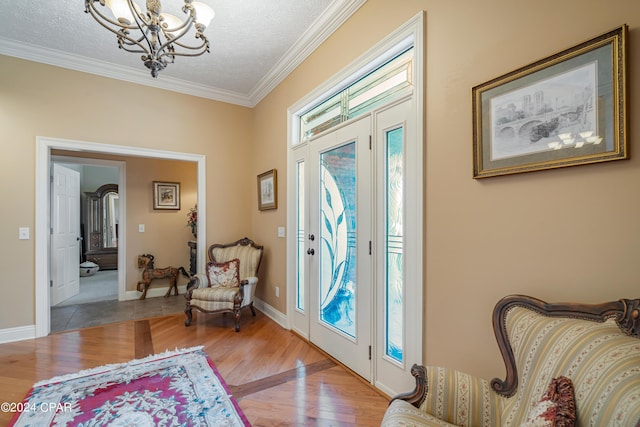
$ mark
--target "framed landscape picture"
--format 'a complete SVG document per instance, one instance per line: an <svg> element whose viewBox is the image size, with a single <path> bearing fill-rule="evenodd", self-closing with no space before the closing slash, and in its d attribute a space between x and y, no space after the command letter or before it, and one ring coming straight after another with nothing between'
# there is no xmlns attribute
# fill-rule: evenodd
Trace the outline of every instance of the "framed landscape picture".
<svg viewBox="0 0 640 427"><path fill-rule="evenodd" d="M627 108L626 95L627 63L626 55L627 29L626 25L612 31L480 85L472 88L473 122L474 178L488 177L628 158L626 112Z"/></svg>
<svg viewBox="0 0 640 427"><path fill-rule="evenodd" d="M276 169L273 169L258 175L258 206L259 210L277 209L277 173Z"/></svg>
<svg viewBox="0 0 640 427"><path fill-rule="evenodd" d="M167 182L153 181L153 193L154 203L153 208L157 210L163 209L174 210L180 210L180 184L175 182Z"/></svg>

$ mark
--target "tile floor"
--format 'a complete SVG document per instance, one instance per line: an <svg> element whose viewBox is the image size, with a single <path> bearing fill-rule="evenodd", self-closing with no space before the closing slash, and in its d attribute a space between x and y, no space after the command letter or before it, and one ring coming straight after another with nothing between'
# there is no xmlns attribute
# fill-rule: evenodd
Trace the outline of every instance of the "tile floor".
<svg viewBox="0 0 640 427"><path fill-rule="evenodd" d="M51 332L58 332L130 320L155 317L183 312L185 305L184 295L180 294L176 296L172 295L167 298L161 297L147 298L143 300L135 300L121 301L113 300L55 307L51 307Z"/></svg>
<svg viewBox="0 0 640 427"><path fill-rule="evenodd" d="M137 300L117 301L117 281L116 270L110 271L101 271L90 277L82 277L80 281L80 294L55 306L51 307L51 332L58 332L129 320L155 317L183 312L185 305L184 295L172 295L167 298L161 297L148 297L144 300Z"/></svg>

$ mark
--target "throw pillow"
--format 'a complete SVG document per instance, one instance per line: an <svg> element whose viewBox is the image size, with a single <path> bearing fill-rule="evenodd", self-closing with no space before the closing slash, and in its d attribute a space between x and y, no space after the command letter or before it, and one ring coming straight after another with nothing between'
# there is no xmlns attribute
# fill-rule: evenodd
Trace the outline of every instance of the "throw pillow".
<svg viewBox="0 0 640 427"><path fill-rule="evenodd" d="M530 411L525 421L520 427L574 427L576 416L574 392L573 385L570 379L565 377L553 378L542 398Z"/></svg>
<svg viewBox="0 0 640 427"><path fill-rule="evenodd" d="M235 259L222 263L212 262L207 263L207 277L208 277L210 286L236 287L240 285L239 274L239 266L240 262L239 259Z"/></svg>

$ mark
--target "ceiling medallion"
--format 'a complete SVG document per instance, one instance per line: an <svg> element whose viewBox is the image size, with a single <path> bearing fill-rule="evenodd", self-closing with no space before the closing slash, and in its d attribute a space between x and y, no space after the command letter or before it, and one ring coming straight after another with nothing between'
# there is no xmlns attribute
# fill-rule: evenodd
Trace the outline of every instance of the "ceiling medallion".
<svg viewBox="0 0 640 427"><path fill-rule="evenodd" d="M181 10L187 16L184 20L167 13L162 13L161 0L146 0L146 12L142 12L139 6L132 0L85 0L85 12L90 13L97 22L105 28L117 35L118 47L132 53L143 53L141 59L154 78L170 63L174 62L176 56L198 56L209 52L209 42L204 34L206 28L215 15L213 9L204 3L185 0ZM186 44L181 39L188 34L194 35L196 41L194 46ZM104 12L106 7L111 10L109 17Z"/></svg>

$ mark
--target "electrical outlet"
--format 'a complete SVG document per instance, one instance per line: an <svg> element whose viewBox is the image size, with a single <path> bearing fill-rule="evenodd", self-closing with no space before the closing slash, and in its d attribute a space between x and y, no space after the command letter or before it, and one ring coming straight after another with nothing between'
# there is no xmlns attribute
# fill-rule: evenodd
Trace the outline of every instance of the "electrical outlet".
<svg viewBox="0 0 640 427"><path fill-rule="evenodd" d="M144 233L145 231L145 224L139 224L139 231L140 233Z"/></svg>
<svg viewBox="0 0 640 427"><path fill-rule="evenodd" d="M279 287L276 286L275 289L275 296L279 298Z"/></svg>
<svg viewBox="0 0 640 427"><path fill-rule="evenodd" d="M277 230L277 234L279 238L285 237L285 227L278 227Z"/></svg>

